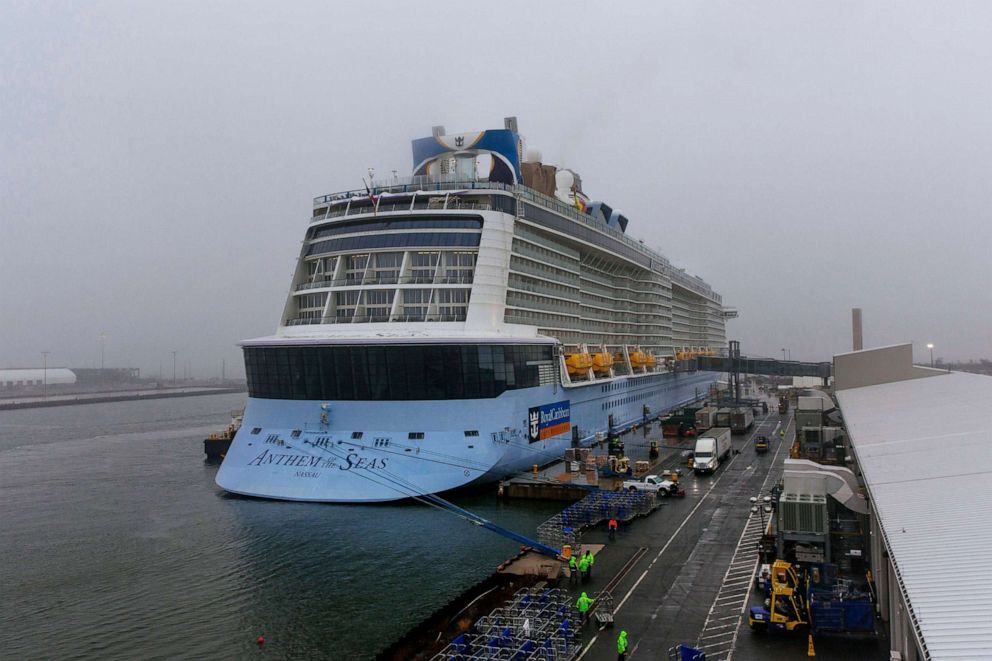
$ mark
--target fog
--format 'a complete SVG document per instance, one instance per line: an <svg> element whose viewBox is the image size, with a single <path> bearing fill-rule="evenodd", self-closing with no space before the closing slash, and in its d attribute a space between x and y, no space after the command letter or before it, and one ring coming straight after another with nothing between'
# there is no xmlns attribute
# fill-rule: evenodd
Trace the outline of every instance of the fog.
<svg viewBox="0 0 992 661"><path fill-rule="evenodd" d="M728 337L741 340L744 353L821 361L851 348L850 307L863 307L866 347L913 340L921 362L930 341L945 360L992 356L992 298L988 266L992 252L992 5L980 2L500 3L105 3L0 2L0 366L40 366L46 350L50 365L99 366L134 366L153 376L177 354L199 376L243 374L238 340L273 333L279 321L315 195L361 187L366 171L410 173L409 142L443 123L450 133L502 126L503 116L517 115L521 134L551 162L580 172L586 193L622 209L631 220L628 231L711 284L741 316L728 324Z"/></svg>

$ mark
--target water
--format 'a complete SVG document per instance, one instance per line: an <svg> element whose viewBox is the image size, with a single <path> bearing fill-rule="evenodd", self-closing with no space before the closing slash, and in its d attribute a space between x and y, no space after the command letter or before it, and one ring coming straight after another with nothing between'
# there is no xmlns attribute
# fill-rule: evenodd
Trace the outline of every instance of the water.
<svg viewBox="0 0 992 661"><path fill-rule="evenodd" d="M252 500L225 495L213 484L216 467L204 464L201 439L229 423L229 411L243 405L243 395L221 395L0 412L0 657L14 659L53 658L148 659L369 658L517 551L517 544L420 504L332 505ZM456 503L523 533L534 535L536 526L561 508L555 505L501 505L490 492L455 497ZM268 642L260 650L253 641L262 633Z"/></svg>

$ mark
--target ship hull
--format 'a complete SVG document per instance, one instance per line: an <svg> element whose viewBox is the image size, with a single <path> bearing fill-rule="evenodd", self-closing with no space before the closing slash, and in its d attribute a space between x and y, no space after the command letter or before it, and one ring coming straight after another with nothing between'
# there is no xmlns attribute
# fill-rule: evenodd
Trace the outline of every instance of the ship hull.
<svg viewBox="0 0 992 661"><path fill-rule="evenodd" d="M454 400L345 402L248 398L244 420L217 474L217 485L229 492L262 498L323 502L376 502L391 501L499 480L532 467L556 461L573 442L573 427L578 427L580 444L591 445L597 432L606 431L610 414L619 429L642 420L644 404L656 415L704 396L717 376L712 372L647 374L567 387L548 385L508 391L495 398Z"/></svg>

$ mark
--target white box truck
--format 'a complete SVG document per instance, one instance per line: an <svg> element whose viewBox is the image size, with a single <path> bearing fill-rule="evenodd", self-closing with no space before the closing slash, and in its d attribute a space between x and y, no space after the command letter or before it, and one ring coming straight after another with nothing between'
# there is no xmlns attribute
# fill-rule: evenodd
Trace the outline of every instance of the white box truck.
<svg viewBox="0 0 992 661"><path fill-rule="evenodd" d="M697 438L693 455L694 461L694 471L698 474L713 473L719 466L721 461L729 456L732 448L731 437L731 429L723 427L709 429L704 435Z"/></svg>

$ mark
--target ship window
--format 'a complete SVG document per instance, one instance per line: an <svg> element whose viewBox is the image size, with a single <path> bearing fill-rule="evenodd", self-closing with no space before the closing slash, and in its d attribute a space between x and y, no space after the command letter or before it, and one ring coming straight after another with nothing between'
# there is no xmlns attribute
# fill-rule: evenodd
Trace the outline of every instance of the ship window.
<svg viewBox="0 0 992 661"><path fill-rule="evenodd" d="M415 229L481 229L483 222L481 218L475 217L422 217L393 220L362 220L335 222L328 227L323 227L315 229L308 238L317 239L329 236L363 232L378 232L394 230Z"/></svg>
<svg viewBox="0 0 992 661"><path fill-rule="evenodd" d="M307 250L307 256L326 252L356 250L367 250L386 247L390 248L411 247L478 247L480 242L480 234L476 232L435 232L431 233L377 234L324 240L312 243Z"/></svg>
<svg viewBox="0 0 992 661"><path fill-rule="evenodd" d="M410 432L408 435L408 439L413 440L419 440L424 439L425 434L422 432Z"/></svg>
<svg viewBox="0 0 992 661"><path fill-rule="evenodd" d="M257 435L261 433L262 428L258 427L254 427L251 431L252 436L253 435Z"/></svg>
<svg viewBox="0 0 992 661"><path fill-rule="evenodd" d="M362 438L363 436L363 432L359 431L355 431L357 432L352 432L351 437L353 440L357 440Z"/></svg>
<svg viewBox="0 0 992 661"><path fill-rule="evenodd" d="M300 437L301 433L301 430L293 430L291 434L291 437L295 439Z"/></svg>
<svg viewBox="0 0 992 661"><path fill-rule="evenodd" d="M478 430L467 430L463 433L465 437L477 437L480 435L479 434Z"/></svg>

